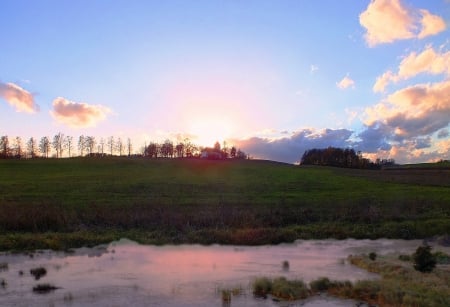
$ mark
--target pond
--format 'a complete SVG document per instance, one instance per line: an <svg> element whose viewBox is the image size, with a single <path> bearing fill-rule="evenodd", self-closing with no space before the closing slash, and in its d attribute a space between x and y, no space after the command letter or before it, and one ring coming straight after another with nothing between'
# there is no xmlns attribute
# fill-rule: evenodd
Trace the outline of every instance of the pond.
<svg viewBox="0 0 450 307"><path fill-rule="evenodd" d="M4 279L7 283L5 287L0 287L0 305L5 306L182 306L222 306L221 289L239 289L240 294L232 297L231 306L285 306L286 303L254 298L252 294L250 284L253 279L259 276L279 277L284 276L289 279L302 279L306 282L325 276L331 279L357 281L355 280L379 278L376 274L372 274L348 264L345 259L350 254L356 254L374 252L378 254L401 253L411 253L423 242L418 240L405 241L401 240L301 240L291 244L285 244L265 246L225 246L219 245L203 246L199 245L157 246L141 245L125 239L93 248L80 248L71 253L48 251L39 251L32 254L16 254L4 253L0 254L0 263L8 263L8 267L0 271L0 280ZM354 306L355 302L327 297L314 297L305 301L289 303L289 306ZM41 294L32 291L33 287L44 282L58 287L49 293ZM46 268L46 273L38 280L30 274L30 270L39 267ZM282 265L287 261L289 265Z"/></svg>

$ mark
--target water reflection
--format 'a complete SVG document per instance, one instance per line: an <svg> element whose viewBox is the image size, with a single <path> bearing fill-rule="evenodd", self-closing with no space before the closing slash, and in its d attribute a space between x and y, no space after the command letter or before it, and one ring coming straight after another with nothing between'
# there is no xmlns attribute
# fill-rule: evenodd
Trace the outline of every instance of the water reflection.
<svg viewBox="0 0 450 307"><path fill-rule="evenodd" d="M377 276L349 265L344 259L350 254L374 252L381 254L396 252L411 253L422 242L418 241L384 240L346 240L298 241L293 244L251 247L183 245L177 246L144 246L125 239L92 249L84 248L75 250L70 254L46 251L36 254L32 257L25 255L0 254L0 263L8 262L8 270L0 272L0 279L5 279L8 284L6 288L0 290L0 305L33 306L65 305L70 306L127 306L222 306L220 289L242 288L242 295L232 298L231 306L283 306L283 303L278 303L268 300L258 300L252 297L249 285L252 279L259 276L284 276L288 278L300 278L307 282L325 275L331 279L350 280L377 278ZM46 267L47 273L39 282L52 284L61 288L48 294L42 295L34 294L31 290L38 282L29 274L30 270L39 266ZM307 301L305 306L319 306L318 300L327 306L350 306L349 301L314 298ZM288 268L284 263L288 261Z"/></svg>

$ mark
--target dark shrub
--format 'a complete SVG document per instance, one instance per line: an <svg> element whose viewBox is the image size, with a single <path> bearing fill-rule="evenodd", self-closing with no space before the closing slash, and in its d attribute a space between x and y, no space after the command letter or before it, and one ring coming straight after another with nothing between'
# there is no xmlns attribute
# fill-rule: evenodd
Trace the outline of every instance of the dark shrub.
<svg viewBox="0 0 450 307"><path fill-rule="evenodd" d="M436 265L436 260L434 256L432 255L431 250L431 246L419 246L416 251L413 255L414 268L418 271L423 272L431 272L434 268Z"/></svg>
<svg viewBox="0 0 450 307"><path fill-rule="evenodd" d="M56 287L50 284L39 284L34 287L33 288L33 292L39 293L44 294L42 293L47 293L51 291L58 289L58 287Z"/></svg>
<svg viewBox="0 0 450 307"><path fill-rule="evenodd" d="M369 257L372 261L376 260L377 254L375 252L371 252L370 254L369 252Z"/></svg>
<svg viewBox="0 0 450 307"><path fill-rule="evenodd" d="M34 276L36 280L38 280L43 276L45 276L47 272L45 268L43 267L39 267L30 270L30 274Z"/></svg>

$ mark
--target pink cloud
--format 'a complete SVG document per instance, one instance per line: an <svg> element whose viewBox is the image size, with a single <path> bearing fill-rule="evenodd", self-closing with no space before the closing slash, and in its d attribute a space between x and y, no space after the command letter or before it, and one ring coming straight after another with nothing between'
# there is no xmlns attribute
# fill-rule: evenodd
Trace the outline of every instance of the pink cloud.
<svg viewBox="0 0 450 307"><path fill-rule="evenodd" d="M432 14L428 11L424 9L420 9L408 8L403 5L400 0L372 0L365 11L361 13L359 17L360 23L366 30L365 39L370 47L384 43L391 43L397 40L416 38L422 39L422 38L442 32L447 27L444 21L441 17Z"/></svg>
<svg viewBox="0 0 450 307"><path fill-rule="evenodd" d="M402 139L410 137L426 136L438 131L446 127L450 124L450 80L446 81L434 84L422 84L409 87L398 91L388 96L386 100L379 103L365 110L366 117L365 124L371 126L378 122L390 128L396 139Z"/></svg>
<svg viewBox="0 0 450 307"><path fill-rule="evenodd" d="M12 83L0 83L0 97L7 101L11 106L15 107L18 112L24 112L33 113L39 110L38 104L35 104L33 95L24 89L17 85Z"/></svg>
<svg viewBox="0 0 450 307"><path fill-rule="evenodd" d="M427 46L421 53L412 52L404 58L399 65L397 73L390 71L385 72L382 76L378 77L374 86L373 87L373 92L383 92L390 83L395 83L401 80L406 80L423 73L434 75L443 74L450 76L450 51L444 52L436 52L431 46Z"/></svg>
<svg viewBox="0 0 450 307"><path fill-rule="evenodd" d="M440 17L432 14L426 10L420 10L422 17L421 23L422 25L422 29L418 35L418 38L421 39L427 36L434 35L443 31L446 29L446 25L443 19Z"/></svg>
<svg viewBox="0 0 450 307"><path fill-rule="evenodd" d="M354 88L355 86L355 82L347 75L340 81L336 83L337 87L340 89Z"/></svg>
<svg viewBox="0 0 450 307"><path fill-rule="evenodd" d="M101 105L89 105L91 104L70 101L62 97L57 97L53 102L53 110L49 112L57 121L61 123L75 128L84 127L95 126L98 122L104 120L108 114L112 111L108 108Z"/></svg>

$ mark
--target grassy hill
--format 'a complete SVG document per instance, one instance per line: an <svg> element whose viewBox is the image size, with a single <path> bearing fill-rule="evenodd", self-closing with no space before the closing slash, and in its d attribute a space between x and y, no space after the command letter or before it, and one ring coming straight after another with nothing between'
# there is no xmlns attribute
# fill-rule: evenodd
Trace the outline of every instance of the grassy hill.
<svg viewBox="0 0 450 307"><path fill-rule="evenodd" d="M450 169L444 169L358 170L318 167L302 167L267 161L250 160L232 161L124 158L93 158L14 160L0 160L0 249L17 249L41 247L59 248L104 242L124 236L146 243L218 243L251 244L275 243L304 238L350 237L363 238L389 237L396 238L416 238L450 233Z"/></svg>

